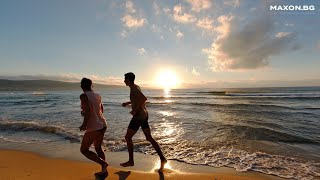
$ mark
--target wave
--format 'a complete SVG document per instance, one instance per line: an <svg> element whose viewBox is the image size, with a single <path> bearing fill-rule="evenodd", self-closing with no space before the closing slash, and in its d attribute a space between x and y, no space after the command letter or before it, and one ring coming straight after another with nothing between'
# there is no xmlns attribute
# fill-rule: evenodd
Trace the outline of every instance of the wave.
<svg viewBox="0 0 320 180"><path fill-rule="evenodd" d="M247 91L205 91L203 92L193 92L196 94L212 95L225 96L230 96L249 97L274 97L293 98L320 98L320 93L318 92L303 92L299 93L293 92L267 92L269 91L264 92L258 91L257 92L251 91L245 92Z"/></svg>
<svg viewBox="0 0 320 180"><path fill-rule="evenodd" d="M29 105L39 105L41 102L41 104L54 102L58 103L58 101L53 99L47 99L35 100L29 99L31 100L7 100L3 101L4 105L5 103L7 107L8 105L13 106Z"/></svg>
<svg viewBox="0 0 320 180"><path fill-rule="evenodd" d="M195 92L193 93L200 94L215 95L224 95L228 94L228 91L207 91L203 92L199 91L200 92Z"/></svg>
<svg viewBox="0 0 320 180"><path fill-rule="evenodd" d="M148 102L147 105L150 106L155 106L174 105L193 106L197 106L202 107L200 106L206 107L225 108L230 108L234 109L241 108L264 108L264 110L272 109L273 111L276 110L294 110L292 111L301 110L320 110L320 108L316 107L291 107L278 105L268 104L249 104L245 103L239 104L241 103L227 104L208 103L204 103L198 102L200 103L194 102L179 102L172 101L168 102ZM312 114L311 112L311 114L309 113L311 116ZM298 112L301 113L303 112Z"/></svg>
<svg viewBox="0 0 320 180"><path fill-rule="evenodd" d="M0 130L3 131L13 131L17 132L36 131L41 133L45 133L52 134L65 138L64 139L71 141L69 142L80 142L81 136L78 134L66 129L62 127L46 125L42 125L37 122L17 121L1 121L0 124Z"/></svg>
<svg viewBox="0 0 320 180"><path fill-rule="evenodd" d="M225 131L229 131L228 134L238 134L240 139L253 140L263 141L276 142L281 142L291 144L315 144L319 146L320 142L310 139L298 136L298 135L291 134L283 132L281 132L271 129L260 127L243 126L227 125L222 126L224 127Z"/></svg>
<svg viewBox="0 0 320 180"><path fill-rule="evenodd" d="M36 95L45 95L47 94L41 91L36 91L31 94Z"/></svg>
<svg viewBox="0 0 320 180"><path fill-rule="evenodd" d="M254 99L259 100L304 100L309 101L316 100L320 100L320 96L318 95L299 96L291 95L269 95L249 94L229 94L227 93L222 95L216 96L173 96L169 97L161 96L154 96L148 97L149 99L154 100L187 100L206 99L214 99L229 98L227 99L234 98L239 98L243 99L246 98L254 100Z"/></svg>
<svg viewBox="0 0 320 180"><path fill-rule="evenodd" d="M247 152L247 151L228 146L220 146L216 148L211 148L200 142L194 142L186 140L182 141L181 140L173 143L166 143L160 144L165 155L168 159L194 165L204 165L214 167L228 167L233 168L240 172L254 171L277 176L282 178L301 179L312 179L320 176L320 163L308 162L297 159L279 155L274 155L262 152ZM144 140L135 140L135 150L143 154L156 155L156 154L150 143ZM126 146L125 142L118 140L113 140L111 141L107 141L105 144L109 150L113 152L126 151Z"/></svg>
<svg viewBox="0 0 320 180"><path fill-rule="evenodd" d="M243 150L238 149L231 147L222 146L222 147L215 149L209 149L205 150L201 149L193 153L189 152L189 148L182 148L179 153L171 153L171 151L166 149L167 147L164 148L167 153L167 157L172 160L176 160L182 162L195 165L205 165L215 167L229 167L234 168L238 171L243 172L250 171L254 171L277 176L284 178L301 179L312 179L316 177L320 177L320 164L318 163L304 162L297 159L287 157L278 155L273 155L261 152L250 153ZM182 146L177 144L177 148L178 147Z"/></svg>
<svg viewBox="0 0 320 180"><path fill-rule="evenodd" d="M211 147L202 142L195 142L187 140L180 140L172 143L161 143L163 151L168 159L169 159L196 165L205 165L215 167L230 167L242 172L243 171L255 171L278 176L283 178L304 179L311 179L316 177L320 177L320 163L304 162L293 158L277 155L273 155L262 152L247 152L247 151L228 146L218 146L218 148ZM35 122L0 120L0 131L35 131L43 133L47 133L57 135L74 142L80 142L80 135L61 127L44 125ZM224 125L223 129L232 131L230 133L244 134L247 139L266 140L293 143L302 143L300 142L314 143L314 141L284 133L271 130L264 128L259 128L240 126ZM126 151L126 143L121 139L105 139L104 144L108 149L108 150L113 152ZM139 152L146 154L155 154L154 150L148 141L136 139L135 142L135 149ZM268 139L268 135L273 137ZM0 136L0 140L4 138Z"/></svg>
<svg viewBox="0 0 320 180"><path fill-rule="evenodd" d="M169 99L198 99L209 98L207 97L202 97L188 96L174 96L170 97L160 96L152 96L147 98L152 99L158 100Z"/></svg>
<svg viewBox="0 0 320 180"><path fill-rule="evenodd" d="M264 95L244 95L232 94L234 95L229 95L230 97L247 98L263 99L278 100L320 100L320 96L312 96L314 95L310 96L278 96L272 95L268 96Z"/></svg>

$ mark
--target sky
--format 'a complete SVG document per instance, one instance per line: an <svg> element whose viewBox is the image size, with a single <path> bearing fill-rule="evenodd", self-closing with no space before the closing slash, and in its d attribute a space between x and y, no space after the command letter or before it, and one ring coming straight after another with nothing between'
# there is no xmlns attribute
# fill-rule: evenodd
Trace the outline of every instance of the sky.
<svg viewBox="0 0 320 180"><path fill-rule="evenodd" d="M77 82L83 77L91 78L95 83L124 85L123 80L125 72L134 72L136 76L136 83L146 87L193 88L239 87L282 86L320 86L320 2L315 0L172 0L53 0L1 0L0 5L0 79L46 79ZM296 9L288 10L289 6L304 6L308 9L300 10ZM270 10L270 6L277 6L278 10Z"/></svg>

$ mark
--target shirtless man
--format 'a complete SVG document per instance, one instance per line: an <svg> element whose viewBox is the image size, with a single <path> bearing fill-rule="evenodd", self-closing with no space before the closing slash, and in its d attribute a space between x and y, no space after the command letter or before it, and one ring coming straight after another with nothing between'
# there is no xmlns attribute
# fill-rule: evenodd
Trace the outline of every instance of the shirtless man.
<svg viewBox="0 0 320 180"><path fill-rule="evenodd" d="M107 172L107 168L108 164L105 160L105 155L101 147L103 140L104 135L107 127L106 121L103 115L103 106L101 100L101 96L92 90L92 81L84 77L81 82L81 87L84 93L80 95L81 105L81 109L82 109L81 113L84 117L82 125L79 127L80 131L86 131L83 137L80 150L83 155L89 159L101 165L101 171L94 174L96 175L103 175ZM93 143L95 148L96 154L95 152L88 150Z"/></svg>
<svg viewBox="0 0 320 180"><path fill-rule="evenodd" d="M160 158L161 163L160 165L160 169L158 170L162 170L167 162L167 160L164 156L162 152L158 143L153 139L148 122L148 113L146 109L145 103L147 99L141 91L140 87L138 85L134 84L135 76L132 72L130 72L125 74L125 79L124 81L126 85L130 87L130 101L122 104L124 107L130 104L131 104L133 110L129 113L133 116L129 124L125 137L127 144L129 156L129 161L119 164L124 167L130 166L134 166L133 147L133 143L132 138L136 133L140 127L141 126L143 132L147 140L151 143L153 147L156 151Z"/></svg>

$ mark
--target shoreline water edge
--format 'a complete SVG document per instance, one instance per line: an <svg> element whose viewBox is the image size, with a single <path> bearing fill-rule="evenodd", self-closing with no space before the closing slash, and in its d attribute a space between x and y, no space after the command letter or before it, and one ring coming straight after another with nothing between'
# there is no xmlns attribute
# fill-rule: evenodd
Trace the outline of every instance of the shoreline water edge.
<svg viewBox="0 0 320 180"><path fill-rule="evenodd" d="M299 179L316 179L320 177L320 141L319 126L320 107L319 103L320 95L320 87L295 87L293 88L266 88L207 90L174 90L167 92L159 90L145 90L148 100L147 104L150 115L150 126L153 130L153 136L160 144L166 156L173 162L183 162L182 167L196 166L211 168L224 167L231 168L239 173L252 172L258 172L284 178ZM83 133L78 130L81 122L79 98L80 91L48 91L39 92L27 91L19 91L1 92L0 103L0 140L3 144L0 149L11 149L26 150L30 146L30 151L38 153L51 152L45 156L51 157L66 158L75 154L81 155L78 148ZM130 119L129 108L123 108L120 103L127 99L128 93L126 89L108 89L100 92L103 98L108 127L105 137L104 145L107 154L112 153L111 157L121 154L126 154L126 145L124 139L125 130ZM135 150L143 155L155 155L154 151L140 130L134 138ZM71 160L79 160L78 156ZM39 147L33 150L32 147ZM187 173L191 169L186 169Z"/></svg>

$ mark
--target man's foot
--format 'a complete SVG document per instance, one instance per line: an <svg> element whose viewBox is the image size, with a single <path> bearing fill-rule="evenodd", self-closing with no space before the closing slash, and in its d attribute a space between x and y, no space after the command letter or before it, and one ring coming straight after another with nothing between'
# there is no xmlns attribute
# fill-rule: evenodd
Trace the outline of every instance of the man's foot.
<svg viewBox="0 0 320 180"><path fill-rule="evenodd" d="M162 170L167 162L167 159L161 159L160 169L158 170Z"/></svg>
<svg viewBox="0 0 320 180"><path fill-rule="evenodd" d="M123 167L134 166L134 162L131 162L129 161L127 162L119 164Z"/></svg>
<svg viewBox="0 0 320 180"><path fill-rule="evenodd" d="M109 164L106 162L105 163L101 165L102 170L99 172L98 172L94 174L99 176L100 175L105 175L107 172L107 168Z"/></svg>

